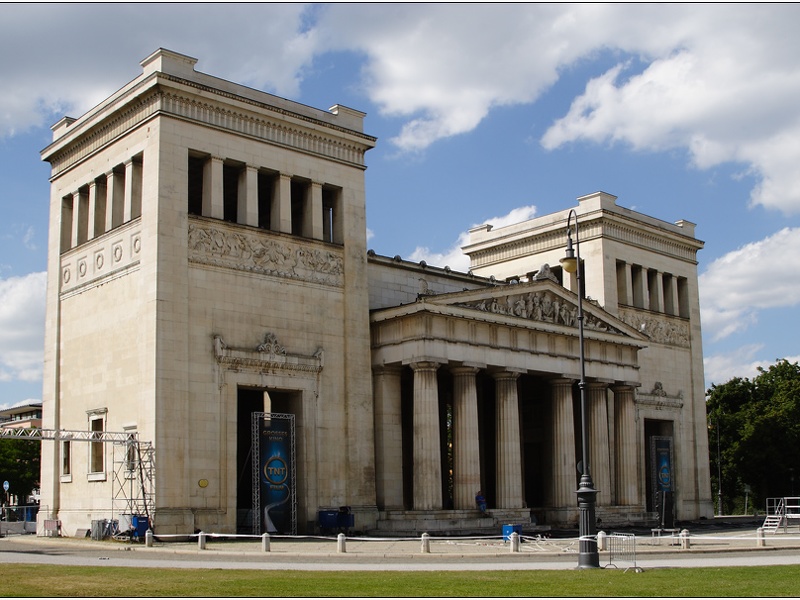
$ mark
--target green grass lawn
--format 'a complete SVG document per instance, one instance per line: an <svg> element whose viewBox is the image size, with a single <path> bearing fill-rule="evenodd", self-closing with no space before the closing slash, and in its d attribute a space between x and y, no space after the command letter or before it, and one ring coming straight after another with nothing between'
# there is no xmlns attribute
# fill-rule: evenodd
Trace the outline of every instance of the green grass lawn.
<svg viewBox="0 0 800 600"><path fill-rule="evenodd" d="M105 597L156 596L187 596L336 597L349 596L450 597L508 597L545 596L566 597L621 596L733 597L800 596L800 565L784 566L667 569L653 569L639 573L614 569L557 571L415 572L326 572L201 569L153 569L110 567L77 567L34 565L0 565L1 595L18 597L101 596Z"/></svg>

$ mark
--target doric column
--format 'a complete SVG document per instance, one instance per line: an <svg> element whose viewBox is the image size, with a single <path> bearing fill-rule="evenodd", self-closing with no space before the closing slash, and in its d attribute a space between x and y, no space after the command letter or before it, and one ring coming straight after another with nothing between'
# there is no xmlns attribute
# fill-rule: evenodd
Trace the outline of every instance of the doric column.
<svg viewBox="0 0 800 600"><path fill-rule="evenodd" d="M258 209L258 168L248 165L240 171L237 193L237 222L241 224L257 227L259 222Z"/></svg>
<svg viewBox="0 0 800 600"><path fill-rule="evenodd" d="M497 508L506 509L523 508L519 407L517 385L518 373L503 371L494 373L496 396L496 433L497 459L496 494Z"/></svg>
<svg viewBox="0 0 800 600"><path fill-rule="evenodd" d="M612 505L612 499L610 477L609 430L607 392L607 384L598 382L589 382L586 386L589 433L589 466L595 488L598 492L597 497L597 505Z"/></svg>
<svg viewBox="0 0 800 600"><path fill-rule="evenodd" d="M622 278L624 293L624 297L618 298L618 303L633 306L633 285L631 269L631 265L627 262L622 264L620 269L618 269L618 277Z"/></svg>
<svg viewBox="0 0 800 600"><path fill-rule="evenodd" d="M88 221L88 196L85 191L79 190L73 194L73 211L72 236L71 234L72 248L87 241Z"/></svg>
<svg viewBox="0 0 800 600"><path fill-rule="evenodd" d="M453 492L455 509L461 510L475 508L475 494L481 488L479 435L476 378L477 368L469 367L456 367L451 369L453 376L453 393L454 461L453 472L454 487Z"/></svg>
<svg viewBox="0 0 800 600"><path fill-rule="evenodd" d="M649 295L650 299L649 310L657 312L663 312L663 288L662 273L655 270L649 270L648 275Z"/></svg>
<svg viewBox="0 0 800 600"><path fill-rule="evenodd" d="M552 460L553 464L552 477L551 503L554 508L574 507L576 503L577 476L575 448L575 429L572 390L572 379L554 379L550 381L552 392L553 422L552 435Z"/></svg>
<svg viewBox="0 0 800 600"><path fill-rule="evenodd" d="M106 209L105 213L106 221L105 230L108 231L120 225L124 222L124 178L113 170L106 173Z"/></svg>
<svg viewBox="0 0 800 600"><path fill-rule="evenodd" d="M202 213L203 216L220 219L224 219L224 198L223 175L223 161L221 158L212 156L205 162L203 170Z"/></svg>
<svg viewBox="0 0 800 600"><path fill-rule="evenodd" d="M70 194L62 198L61 211L60 251L64 252L73 247L73 243L74 205L74 196Z"/></svg>
<svg viewBox="0 0 800 600"><path fill-rule="evenodd" d="M141 214L141 208L142 164L131 159L125 161L125 179L124 202L124 221L127 222L140 216ZM221 164L220 162L220 187L221 185ZM220 192L220 203L222 196Z"/></svg>
<svg viewBox="0 0 800 600"><path fill-rule="evenodd" d="M674 275L664 274L664 292L665 312L675 316L679 316L679 306L678 287L677 283L678 279Z"/></svg>
<svg viewBox="0 0 800 600"><path fill-rule="evenodd" d="M634 387L627 385L616 385L611 388L615 395L615 417L614 421L615 433L615 448L616 470L615 478L616 488L616 504L626 506L640 504L639 485L637 473L637 461L639 454L637 450L634 395Z"/></svg>
<svg viewBox="0 0 800 600"><path fill-rule="evenodd" d="M401 393L401 368L391 366L373 367L373 383L375 410L374 415L375 429L376 485L377 504L380 510L403 508L402 436Z"/></svg>
<svg viewBox="0 0 800 600"><path fill-rule="evenodd" d="M414 454L413 459L414 510L442 510L441 450L440 444L437 371L439 364L434 362L411 363L414 374L413 407L414 438L413 443Z"/></svg>
<svg viewBox="0 0 800 600"><path fill-rule="evenodd" d="M271 225L271 230L284 233L292 234L291 203L291 175L281 172L275 180L275 187L272 206L272 212L270 221Z"/></svg>
<svg viewBox="0 0 800 600"><path fill-rule="evenodd" d="M88 206L88 210L89 224L87 234L87 239L92 239L104 233L105 221L105 200L104 195L105 189L105 185L98 184L98 182L93 180L89 183Z"/></svg>
<svg viewBox="0 0 800 600"><path fill-rule="evenodd" d="M304 212L305 217L303 226L304 228L303 236L318 240L323 240L322 203L322 184L318 182L311 182L310 189L306 192Z"/></svg>

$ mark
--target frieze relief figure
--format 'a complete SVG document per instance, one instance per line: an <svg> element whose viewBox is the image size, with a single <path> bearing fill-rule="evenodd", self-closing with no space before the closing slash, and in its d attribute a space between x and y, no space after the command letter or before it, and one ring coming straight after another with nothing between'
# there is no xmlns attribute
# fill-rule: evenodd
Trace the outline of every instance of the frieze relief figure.
<svg viewBox="0 0 800 600"><path fill-rule="evenodd" d="M299 246L294 248L289 245L255 235L251 236L222 230L214 227L189 223L188 244L191 258L200 263L207 263L239 269L333 285L341 285L341 278L343 274L343 259L334 254L323 250Z"/></svg>
<svg viewBox="0 0 800 600"><path fill-rule="evenodd" d="M473 303L459 303L459 305L485 312L518 317L538 321L557 324L561 324L571 327L577 327L577 306L548 292L530 292L526 294L514 294L477 301ZM620 332L603 321L585 312L585 326L590 329L619 334Z"/></svg>
<svg viewBox="0 0 800 600"><path fill-rule="evenodd" d="M625 311L620 311L620 318L622 321L646 335L653 341L657 343L682 347L689 347L689 333L687 324L669 319L646 315L637 312Z"/></svg>

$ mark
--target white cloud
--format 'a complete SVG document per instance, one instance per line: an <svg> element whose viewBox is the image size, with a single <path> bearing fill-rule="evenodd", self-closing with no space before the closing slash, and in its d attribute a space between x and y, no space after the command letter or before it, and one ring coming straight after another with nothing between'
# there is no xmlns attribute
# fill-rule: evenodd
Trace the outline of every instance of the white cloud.
<svg viewBox="0 0 800 600"><path fill-rule="evenodd" d="M766 369L777 362L775 358L767 359L756 357L764 348L764 344L753 344L740 347L728 353L709 356L704 359L705 380L708 388L712 383L718 385L723 384L736 377L751 379L758 375L758 367ZM795 356L784 358L791 363L800 361L800 356Z"/></svg>
<svg viewBox="0 0 800 600"><path fill-rule="evenodd" d="M424 260L428 264L441 267L448 266L455 271L468 272L470 265L469 258L460 250L469 243L469 232L465 231L459 235L458 239L444 251L440 252L431 251L429 247L416 247L408 259L415 262ZM493 228L499 228L534 218L536 211L536 206L530 205L516 208L505 215L488 219L482 223L472 225L470 229L483 224L491 224Z"/></svg>
<svg viewBox="0 0 800 600"><path fill-rule="evenodd" d="M16 134L34 126L49 125L65 114L77 117L140 73L137 62L161 46L198 58L198 70L287 96L298 96L303 71L311 62L315 47L314 32L305 28L303 19L311 7L290 3L268 4L48 4L6 4L0 24L0 54L15 59L2 61L0 70L3 92L0 96L0 137ZM120 35L124 24L125 31L135 31L136 35ZM68 31L73 33L68 42L63 35Z"/></svg>
<svg viewBox="0 0 800 600"><path fill-rule="evenodd" d="M800 304L800 228L786 228L763 240L748 244L712 262L699 278L701 302L701 316L704 332L714 340L720 340L736 332L742 331L756 322L758 311L773 308L791 307Z"/></svg>
<svg viewBox="0 0 800 600"><path fill-rule="evenodd" d="M653 58L641 72L627 76L632 66L622 62L588 83L583 94L574 100L567 114L552 125L542 138L542 144L550 150L578 140L600 143L623 142L638 150L658 151L686 148L695 167L704 169L726 162L744 163L760 181L751 194L751 202L791 213L800 213L800 172L795 168L800 160L800 68L794 58L800 51L800 41L792 30L800 15L800 7L793 5L775 6L738 5L691 7L697 14L695 26L677 30L670 51ZM666 25L684 9L670 6L664 14ZM635 44L626 49L633 52L645 50Z"/></svg>
<svg viewBox="0 0 800 600"><path fill-rule="evenodd" d="M45 306L46 273L40 272L18 277L0 279L0 381L36 381L41 379L42 372Z"/></svg>
<svg viewBox="0 0 800 600"><path fill-rule="evenodd" d="M800 212L800 71L800 37L794 32L800 16L798 4L677 5L616 4L209 4L19 4L7 6L0 24L0 52L15 59L0 64L0 137L57 119L66 112L76 116L139 73L134 63L160 46L198 57L198 69L289 97L297 97L304 76L314 68L314 59L331 51L345 51L362 61L361 92L373 101L383 115L398 118L399 128L390 141L403 151L419 151L442 139L472 131L497 107L532 103L569 69L599 56L619 56L618 65L590 81L568 111L541 137L545 148L558 148L570 142L623 143L645 151L686 150L696 168L708 168L724 162L742 163L759 182L752 191L752 202L789 212ZM123 22L138 35L120 37L116 25ZM92 35L78 35L63 43L63 31L92 31Z"/></svg>

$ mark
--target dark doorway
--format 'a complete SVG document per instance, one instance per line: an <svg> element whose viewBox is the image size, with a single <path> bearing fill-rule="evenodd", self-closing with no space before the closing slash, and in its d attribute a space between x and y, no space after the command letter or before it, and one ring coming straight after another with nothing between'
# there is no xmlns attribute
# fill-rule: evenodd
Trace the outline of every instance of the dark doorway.
<svg viewBox="0 0 800 600"><path fill-rule="evenodd" d="M296 414L299 403L295 401L300 393L258 388L239 387L237 395L237 495L236 501L237 509L237 533L253 533L254 490L253 485L253 443L252 412L262 412Z"/></svg>

